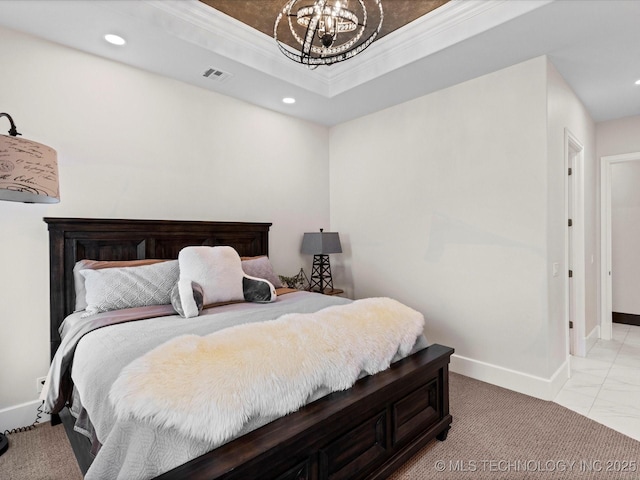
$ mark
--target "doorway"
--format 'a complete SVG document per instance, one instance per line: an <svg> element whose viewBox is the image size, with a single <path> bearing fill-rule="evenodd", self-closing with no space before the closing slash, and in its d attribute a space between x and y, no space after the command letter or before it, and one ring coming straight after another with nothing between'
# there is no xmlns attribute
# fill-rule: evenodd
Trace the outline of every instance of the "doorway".
<svg viewBox="0 0 640 480"><path fill-rule="evenodd" d="M601 297L600 301L601 309L600 316L601 338L604 340L612 340L612 313L613 309L612 300L612 236L611 213L611 170L612 166L619 163L640 161L640 152L601 157L601 186L600 191L601 213L601 235L600 290Z"/></svg>

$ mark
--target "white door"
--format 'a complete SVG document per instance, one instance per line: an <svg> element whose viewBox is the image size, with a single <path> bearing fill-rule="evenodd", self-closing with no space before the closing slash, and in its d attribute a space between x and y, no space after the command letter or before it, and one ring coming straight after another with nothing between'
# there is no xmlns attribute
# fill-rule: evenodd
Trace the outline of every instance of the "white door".
<svg viewBox="0 0 640 480"><path fill-rule="evenodd" d="M584 202L584 147L571 132L565 129L565 162L567 179L566 184L566 261L567 269L564 273L566 277L566 304L565 308L568 336L568 354L585 357L586 353L586 324L585 239Z"/></svg>

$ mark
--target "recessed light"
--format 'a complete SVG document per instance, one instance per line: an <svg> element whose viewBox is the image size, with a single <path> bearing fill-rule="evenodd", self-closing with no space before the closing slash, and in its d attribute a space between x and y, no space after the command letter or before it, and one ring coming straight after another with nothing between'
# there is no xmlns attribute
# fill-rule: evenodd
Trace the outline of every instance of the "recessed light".
<svg viewBox="0 0 640 480"><path fill-rule="evenodd" d="M640 79L638 79L635 83L635 85L640 85Z"/></svg>
<svg viewBox="0 0 640 480"><path fill-rule="evenodd" d="M290 97L286 97L282 99L282 102L286 104L294 104L296 102L295 98Z"/></svg>
<svg viewBox="0 0 640 480"><path fill-rule="evenodd" d="M114 45L121 46L125 44L126 40L122 37L118 35L112 34L106 34L104 37L105 40L110 43Z"/></svg>

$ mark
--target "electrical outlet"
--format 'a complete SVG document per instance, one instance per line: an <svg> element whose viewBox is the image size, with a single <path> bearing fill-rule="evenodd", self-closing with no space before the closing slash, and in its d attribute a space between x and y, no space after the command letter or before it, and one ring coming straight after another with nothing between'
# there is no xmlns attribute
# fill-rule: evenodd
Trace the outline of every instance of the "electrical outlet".
<svg viewBox="0 0 640 480"><path fill-rule="evenodd" d="M46 377L40 377L36 379L37 387L37 393L39 394L42 392L44 384L46 380Z"/></svg>

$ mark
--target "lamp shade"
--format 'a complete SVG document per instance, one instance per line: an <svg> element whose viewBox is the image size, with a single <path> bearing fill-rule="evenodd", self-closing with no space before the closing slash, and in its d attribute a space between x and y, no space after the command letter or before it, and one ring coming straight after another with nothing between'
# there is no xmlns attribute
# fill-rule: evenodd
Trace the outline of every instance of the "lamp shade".
<svg viewBox="0 0 640 480"><path fill-rule="evenodd" d="M60 202L59 195L58 171L57 162L57 154L55 150L43 144L13 136L0 135L0 200L4 200L31 203L56 203Z"/></svg>
<svg viewBox="0 0 640 480"><path fill-rule="evenodd" d="M304 233L301 252L305 254L323 254L342 253L341 243L337 232L324 232L321 230L320 232Z"/></svg>

